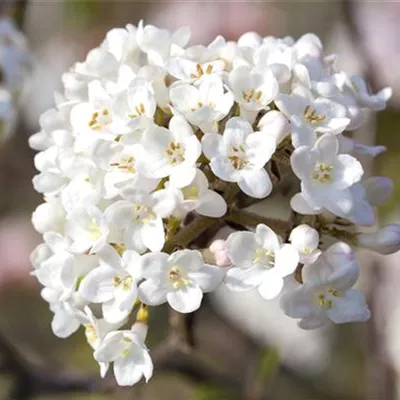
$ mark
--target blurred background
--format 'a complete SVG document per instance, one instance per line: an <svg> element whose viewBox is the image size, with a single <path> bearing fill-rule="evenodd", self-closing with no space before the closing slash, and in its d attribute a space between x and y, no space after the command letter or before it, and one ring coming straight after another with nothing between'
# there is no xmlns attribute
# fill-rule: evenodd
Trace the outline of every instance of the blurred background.
<svg viewBox="0 0 400 400"><path fill-rule="evenodd" d="M261 35L298 36L312 31L321 37L328 53L340 53L340 66L349 73L365 74L374 89L392 85L394 95L387 110L369 117L369 122L354 136L364 144L378 143L388 147L388 152L373 160L364 160L368 174L389 176L395 181L395 192L390 202L379 210L381 225L387 221L400 222L400 68L400 2L384 1L236 1L134 1L32 0L26 3L23 27L36 60L34 70L21 102L16 133L0 150L0 399L51 399L226 400L234 399L255 400L353 400L370 399L385 400L400 399L400 253L383 258L363 251L359 253L362 270L360 287L367 296L374 317L367 323L331 327L310 332L300 330L294 321L284 316L276 302L264 302L254 293L236 295L222 289L207 298L197 316L194 338L202 362L181 364L177 359L161 366L149 384L140 384L131 389L110 389L106 394L86 378L97 375L97 366L81 330L67 340L56 339L50 328L51 314L41 297L39 284L30 275L29 254L41 240L30 224L30 214L41 201L31 184L34 154L27 146L28 136L38 131L38 116L53 105L53 92L61 89L61 76L75 61L84 60L88 51L100 43L109 29L144 20L160 27L174 29L187 25L192 29L192 43L209 43L218 33L233 41L246 31L258 31ZM160 306L152 316L148 345L153 349L167 332L167 311ZM39 375L37 387L28 394L17 387L33 387L31 370ZM60 382L47 382L41 371L51 371Z"/></svg>

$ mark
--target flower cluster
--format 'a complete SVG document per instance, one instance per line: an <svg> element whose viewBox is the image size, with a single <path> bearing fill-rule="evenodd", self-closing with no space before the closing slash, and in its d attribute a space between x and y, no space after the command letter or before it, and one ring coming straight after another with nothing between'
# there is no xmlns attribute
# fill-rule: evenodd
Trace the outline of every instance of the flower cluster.
<svg viewBox="0 0 400 400"><path fill-rule="evenodd" d="M330 322L366 321L370 314L362 294L353 288L359 274L359 268L350 245L360 244L385 253L395 251L400 248L400 228L394 225L374 233L360 233L358 225L373 225L375 221L374 206L387 199L392 189L391 181L381 177L363 179L363 168L356 158L359 153L375 156L382 151L382 147L368 147L354 141L344 132L361 126L366 110L382 110L391 94L390 88L371 95L361 77L347 75L338 68L335 56L325 56L320 40L314 34L306 34L299 39L264 37L249 32L233 43L220 36L207 46L188 46L190 31L185 28L172 32L141 23L111 30L101 45L89 52L85 61L75 65L63 77L64 93L56 97L57 107L43 114L40 120L41 130L30 138L30 146L39 151L34 160L39 173L32 179L35 188L46 200L33 213L33 224L45 241L32 254L33 273L44 287L42 293L54 314L52 329L58 337L67 337L83 326L103 376L111 363L119 385L132 385L144 376L147 381L152 375L152 361L144 344L150 307L166 303L178 313L189 313L199 309L204 293L213 291L223 284L233 291L257 290L267 300L280 295L282 308L287 315L300 320L299 325L307 330ZM292 215L290 221L280 221L249 212L246 207L268 196L280 187L275 183L288 179L301 190L291 199ZM203 248L221 224L231 225L236 231L225 241L214 242L209 248ZM340 240L327 248L322 236L330 236ZM285 283L290 278L298 284L294 290L285 290Z"/></svg>
<svg viewBox="0 0 400 400"><path fill-rule="evenodd" d="M11 132L14 124L16 113L16 104L18 96L22 90L25 79L31 67L32 60L27 48L25 37L23 35L9 18L3 17L0 20L0 141L3 141Z"/></svg>

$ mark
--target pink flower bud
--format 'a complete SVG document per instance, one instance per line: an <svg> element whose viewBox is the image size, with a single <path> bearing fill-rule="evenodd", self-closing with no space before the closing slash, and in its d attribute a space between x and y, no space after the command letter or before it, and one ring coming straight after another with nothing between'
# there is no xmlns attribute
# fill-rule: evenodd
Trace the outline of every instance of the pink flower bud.
<svg viewBox="0 0 400 400"><path fill-rule="evenodd" d="M391 224L375 232L369 233L363 233L358 235L358 245L372 250L385 255L394 253L400 250L400 224Z"/></svg>
<svg viewBox="0 0 400 400"><path fill-rule="evenodd" d="M212 253L215 260L215 264L222 267L224 266L228 266L232 264L228 256L228 254L226 248L226 241L224 240L217 240L213 241L209 248L210 252Z"/></svg>

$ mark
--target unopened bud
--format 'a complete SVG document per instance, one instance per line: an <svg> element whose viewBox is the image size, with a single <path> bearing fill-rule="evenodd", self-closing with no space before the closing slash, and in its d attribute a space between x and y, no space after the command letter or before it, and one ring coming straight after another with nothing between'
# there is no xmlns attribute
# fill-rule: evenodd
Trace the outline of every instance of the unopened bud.
<svg viewBox="0 0 400 400"><path fill-rule="evenodd" d="M384 255L391 254L396 252L400 250L400 225L396 224L391 224L375 232L371 233L362 233L357 236L359 246L370 249Z"/></svg>
<svg viewBox="0 0 400 400"><path fill-rule="evenodd" d="M140 308L137 313L136 318L136 322L146 324L147 326L149 318L149 313L148 306L142 304Z"/></svg>
<svg viewBox="0 0 400 400"><path fill-rule="evenodd" d="M218 266L228 266L232 264L232 263L229 258L228 255L226 248L225 240L216 240L214 241L213 241L209 248L210 252L211 252L214 258L215 264Z"/></svg>

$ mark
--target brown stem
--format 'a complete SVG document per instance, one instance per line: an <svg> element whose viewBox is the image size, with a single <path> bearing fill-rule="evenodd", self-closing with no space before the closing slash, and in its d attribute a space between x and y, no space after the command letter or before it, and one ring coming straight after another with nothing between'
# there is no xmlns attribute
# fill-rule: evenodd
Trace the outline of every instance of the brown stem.
<svg viewBox="0 0 400 400"><path fill-rule="evenodd" d="M291 228L291 223L288 221L280 220L272 218L260 216L260 215L244 210L234 209L224 217L225 221L234 223L243 227L253 227L259 224L264 224L268 226L279 234L284 234L287 230Z"/></svg>
<svg viewBox="0 0 400 400"><path fill-rule="evenodd" d="M4 398L4 400L25 400L32 399L40 395L60 393L87 392L110 392L114 386L114 382L109 379L101 380L100 377L77 376L67 373L56 372L51 370L44 369L30 364L8 340L4 336L0 334L0 351L3 361L3 370L13 375L15 379L13 384L10 390Z"/></svg>

